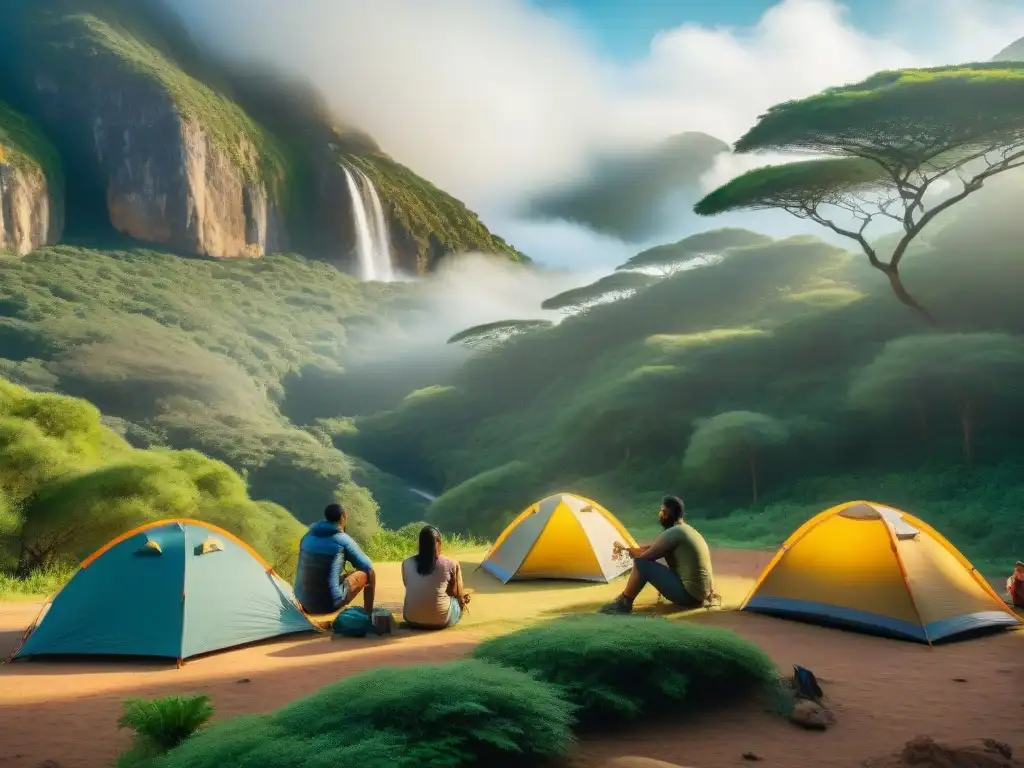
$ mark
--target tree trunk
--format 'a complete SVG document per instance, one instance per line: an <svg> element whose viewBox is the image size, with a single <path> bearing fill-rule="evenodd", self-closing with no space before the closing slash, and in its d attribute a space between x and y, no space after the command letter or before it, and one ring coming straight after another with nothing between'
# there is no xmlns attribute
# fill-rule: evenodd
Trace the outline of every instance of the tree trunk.
<svg viewBox="0 0 1024 768"><path fill-rule="evenodd" d="M963 458L966 465L970 469L973 465L973 442L972 438L973 416L973 407L970 399L964 399L961 404L960 411L960 418L962 434L962 442Z"/></svg>
<svg viewBox="0 0 1024 768"><path fill-rule="evenodd" d="M884 271L890 282L893 291L897 299L902 303L911 309L932 328L938 328L938 323L936 318L907 291L897 269L889 269Z"/></svg>
<svg viewBox="0 0 1024 768"><path fill-rule="evenodd" d="M752 499L754 504L756 505L758 501L758 481L755 461L752 455L748 455L748 464L752 485Z"/></svg>
<svg viewBox="0 0 1024 768"><path fill-rule="evenodd" d="M16 569L16 577L20 579L24 579L28 577L27 568L27 555L24 537L20 535L19 540L19 551Z"/></svg>

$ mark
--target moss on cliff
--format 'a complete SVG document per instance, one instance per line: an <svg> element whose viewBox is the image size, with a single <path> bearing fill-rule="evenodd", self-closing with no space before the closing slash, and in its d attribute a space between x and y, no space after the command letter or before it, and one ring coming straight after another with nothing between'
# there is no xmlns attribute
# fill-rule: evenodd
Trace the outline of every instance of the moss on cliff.
<svg viewBox="0 0 1024 768"><path fill-rule="evenodd" d="M514 261L526 263L530 260L498 236L491 233L474 212L470 210L461 202L387 156L378 154L349 154L340 156L339 160L357 166L373 181L381 197L390 210L392 219L404 230L415 244L417 251L417 271L423 272L431 270L439 258L445 254L477 251L506 257Z"/></svg>
<svg viewBox="0 0 1024 768"><path fill-rule="evenodd" d="M289 165L288 154L276 138L248 116L236 103L213 88L188 74L177 62L169 51L150 39L144 27L141 31L132 15L118 12L116 4L107 11L91 10L79 12L44 11L38 19L43 38L48 45L48 55L66 61L66 72L75 72L77 57L109 57L112 63L144 77L167 95L183 118L198 123L216 145L226 153L249 181L265 183L274 198L282 198Z"/></svg>
<svg viewBox="0 0 1024 768"><path fill-rule="evenodd" d="M63 176L59 154L56 149L36 126L26 117L0 101L0 162L17 166L31 166L44 173L51 190L51 195L58 195L63 183Z"/></svg>

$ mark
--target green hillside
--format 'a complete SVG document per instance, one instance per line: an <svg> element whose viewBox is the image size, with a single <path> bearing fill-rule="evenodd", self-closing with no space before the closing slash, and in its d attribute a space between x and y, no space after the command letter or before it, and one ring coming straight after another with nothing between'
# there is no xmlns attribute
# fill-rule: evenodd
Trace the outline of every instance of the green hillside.
<svg viewBox="0 0 1024 768"><path fill-rule="evenodd" d="M1002 189L979 199L908 259L907 281L942 314L939 332L931 336L879 283L863 259L807 236L730 250L720 262L667 277L632 297L598 307L475 356L448 385L415 392L392 411L360 419L341 445L383 468L442 494L429 510L430 520L489 536L530 501L553 490L574 490L601 499L633 526L649 526L661 493L681 492L712 537L727 544L773 545L815 511L848 498L868 497L905 507L932 520L973 556L1004 561L1024 556L1024 529L1016 525L1024 499L1021 392L1015 383L1024 371L1024 314L1017 295L1024 273L1015 245L1023 234L1011 212L1021 198Z"/></svg>
<svg viewBox="0 0 1024 768"><path fill-rule="evenodd" d="M194 451L137 450L101 423L100 411L82 400L48 394L34 394L0 378L0 555L0 592L11 577L60 572L71 567L118 534L144 522L171 517L200 519L225 527L248 542L287 578L294 574L296 542L303 527L281 506L250 500L243 480L223 463L209 459Z"/></svg>
<svg viewBox="0 0 1024 768"><path fill-rule="evenodd" d="M366 538L377 528L377 506L364 487L414 500L397 482L339 453L326 439L296 428L280 415L277 404L283 397L282 378L306 363L336 367L352 337L393 321L390 306L410 289L402 284L362 284L327 265L293 256L273 256L264 260L219 262L178 257L154 250L99 250L74 246L58 246L0 262L0 374L29 387L86 397L106 414L121 419L119 427L133 444L195 448L243 472L255 497L276 501L305 521L317 517L326 499L337 493L355 511L355 532Z"/></svg>

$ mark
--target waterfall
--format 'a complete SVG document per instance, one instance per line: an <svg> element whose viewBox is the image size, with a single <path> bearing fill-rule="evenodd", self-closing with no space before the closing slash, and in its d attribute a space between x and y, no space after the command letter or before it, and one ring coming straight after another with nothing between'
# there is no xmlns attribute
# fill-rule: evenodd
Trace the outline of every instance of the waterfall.
<svg viewBox="0 0 1024 768"><path fill-rule="evenodd" d="M437 497L430 493L426 491L416 488L409 486L408 489L410 491L414 494L421 497L429 502L435 501Z"/></svg>
<svg viewBox="0 0 1024 768"><path fill-rule="evenodd" d="M356 253L359 261L360 275L363 280L389 282L394 280L394 273L391 260L390 238L381 200L372 182L362 171L342 165L352 204L352 216L356 239Z"/></svg>

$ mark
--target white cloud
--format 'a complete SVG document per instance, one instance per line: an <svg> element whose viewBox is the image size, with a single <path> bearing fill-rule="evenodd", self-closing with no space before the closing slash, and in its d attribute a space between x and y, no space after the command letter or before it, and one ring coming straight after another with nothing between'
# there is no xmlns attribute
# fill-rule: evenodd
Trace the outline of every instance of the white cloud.
<svg viewBox="0 0 1024 768"><path fill-rule="evenodd" d="M684 26L659 33L645 58L626 64L601 60L572 26L519 0L191 0L167 0L224 53L262 58L312 78L342 114L372 133L389 153L475 207L504 211L530 193L581 174L595 152L615 147L640 147L681 131L701 130L733 142L772 104L860 78L884 68L986 59L1024 32L1024 10L1018 0L896 0L885 34L873 37L852 26L843 7L832 0L782 0L749 29ZM749 161L725 157L708 178L724 182L729 168L748 170Z"/></svg>

